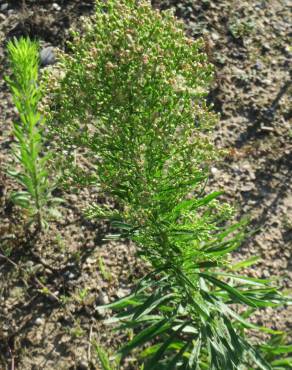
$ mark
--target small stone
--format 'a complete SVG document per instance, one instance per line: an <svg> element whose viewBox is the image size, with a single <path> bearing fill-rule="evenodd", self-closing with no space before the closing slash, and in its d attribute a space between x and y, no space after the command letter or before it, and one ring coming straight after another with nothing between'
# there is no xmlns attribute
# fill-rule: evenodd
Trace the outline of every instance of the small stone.
<svg viewBox="0 0 292 370"><path fill-rule="evenodd" d="M211 170L212 175L214 175L214 176L218 173L218 169L215 167L211 167L210 172Z"/></svg>
<svg viewBox="0 0 292 370"><path fill-rule="evenodd" d="M261 62L257 61L254 66L256 70L262 70L263 68L263 66Z"/></svg>
<svg viewBox="0 0 292 370"><path fill-rule="evenodd" d="M97 261L96 258L92 258L90 257L86 259L86 264L90 265L94 264L95 265Z"/></svg>
<svg viewBox="0 0 292 370"><path fill-rule="evenodd" d="M56 63L56 60L55 55L53 51L53 47L45 47L47 48L43 48L40 53L40 63L42 67L44 67L48 65L51 65Z"/></svg>
<svg viewBox="0 0 292 370"><path fill-rule="evenodd" d="M262 125L264 126L261 126L261 130L267 132L273 132L274 130L274 128L272 127L266 126Z"/></svg>
<svg viewBox="0 0 292 370"><path fill-rule="evenodd" d="M218 33L214 32L211 34L211 38L215 41L218 41L220 37Z"/></svg>
<svg viewBox="0 0 292 370"><path fill-rule="evenodd" d="M96 307L95 310L97 314L98 318L104 319L107 316L108 310L104 308L100 307Z"/></svg>
<svg viewBox="0 0 292 370"><path fill-rule="evenodd" d="M241 189L241 192L249 192L253 190L254 186L251 182L250 184L245 184L241 187L240 191Z"/></svg>
<svg viewBox="0 0 292 370"><path fill-rule="evenodd" d="M263 52L267 52L271 50L270 46L267 44L263 44L262 47Z"/></svg>
<svg viewBox="0 0 292 370"><path fill-rule="evenodd" d="M77 366L77 370L88 370L89 368L88 364L85 360L81 360L81 362L80 360Z"/></svg>
<svg viewBox="0 0 292 370"><path fill-rule="evenodd" d="M130 290L128 289L121 289L121 288L116 292L116 296L119 298L121 298L125 297L130 294Z"/></svg>
<svg viewBox="0 0 292 370"><path fill-rule="evenodd" d="M10 298L14 299L18 299L23 296L24 292L23 288L21 287L15 286L10 292Z"/></svg>
<svg viewBox="0 0 292 370"><path fill-rule="evenodd" d="M76 276L72 273L74 272L67 271L64 273L64 277L68 280L72 280L76 278Z"/></svg>
<svg viewBox="0 0 292 370"><path fill-rule="evenodd" d="M265 79L261 81L263 82L262 83L268 86L272 84L272 81L269 79Z"/></svg>
<svg viewBox="0 0 292 370"><path fill-rule="evenodd" d="M53 3L52 5L52 9L56 11L60 11L61 9L61 8L57 3Z"/></svg>
<svg viewBox="0 0 292 370"><path fill-rule="evenodd" d="M256 177L255 173L251 171L249 174L249 176L251 180L255 180L256 178Z"/></svg>
<svg viewBox="0 0 292 370"><path fill-rule="evenodd" d="M4 315L8 315L9 312L7 307L4 307L2 311L3 316Z"/></svg>
<svg viewBox="0 0 292 370"><path fill-rule="evenodd" d="M39 319L38 317L35 321L35 324L39 326L43 325L44 321L44 319L43 319L39 317Z"/></svg>
<svg viewBox="0 0 292 370"><path fill-rule="evenodd" d="M97 302L98 300L98 304L105 305L109 303L109 298L106 294L101 291L100 290L98 297Z"/></svg>
<svg viewBox="0 0 292 370"><path fill-rule="evenodd" d="M1 10L2 12L7 10L9 5L8 3L3 3L0 8L0 12Z"/></svg>
<svg viewBox="0 0 292 370"><path fill-rule="evenodd" d="M270 276L270 274L268 270L266 269L264 269L262 273L263 278L269 278Z"/></svg>
<svg viewBox="0 0 292 370"><path fill-rule="evenodd" d="M28 260L25 264L26 267L28 268L32 268L34 266L34 262L30 260Z"/></svg>

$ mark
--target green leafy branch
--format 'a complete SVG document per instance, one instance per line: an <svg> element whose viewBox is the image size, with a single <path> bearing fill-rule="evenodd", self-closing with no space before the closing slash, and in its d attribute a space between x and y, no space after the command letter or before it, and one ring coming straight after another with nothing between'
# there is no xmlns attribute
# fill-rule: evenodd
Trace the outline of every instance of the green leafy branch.
<svg viewBox="0 0 292 370"><path fill-rule="evenodd" d="M38 229L42 228L49 213L54 214L52 204L57 202L59 199L51 197L52 185L49 180L48 168L50 157L50 153L44 153L43 136L44 117L40 113L38 109L38 105L41 99L40 87L38 85L38 75L39 63L38 44L26 38L21 38L18 40L9 41L7 48L11 65L12 75L6 79L11 90L14 102L19 114L19 122L13 122L13 132L16 142L13 149L14 157L16 161L15 169L9 171L9 174L21 185L22 190L16 192L11 195L12 200L18 205L28 211L28 215L32 221L36 222Z"/></svg>

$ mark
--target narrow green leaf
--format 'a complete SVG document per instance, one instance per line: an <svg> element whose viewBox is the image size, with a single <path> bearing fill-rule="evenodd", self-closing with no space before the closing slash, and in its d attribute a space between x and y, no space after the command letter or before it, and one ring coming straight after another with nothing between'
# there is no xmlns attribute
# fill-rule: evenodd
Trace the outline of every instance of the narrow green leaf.
<svg viewBox="0 0 292 370"><path fill-rule="evenodd" d="M179 328L170 335L168 339L164 341L164 342L159 348L152 358L145 364L145 370L154 370L160 367L159 362L162 358L165 352L169 347L175 340L179 334L188 323L188 322L182 324Z"/></svg>
<svg viewBox="0 0 292 370"><path fill-rule="evenodd" d="M292 357L288 357L290 358L280 359L272 361L272 366L284 366L288 368L289 369L291 369L292 367Z"/></svg>
<svg viewBox="0 0 292 370"><path fill-rule="evenodd" d="M190 355L188 364L190 369L197 370L198 368L200 351L202 342L200 337L195 341L193 341L193 349Z"/></svg>
<svg viewBox="0 0 292 370"><path fill-rule="evenodd" d="M131 294L114 302L107 304L99 306L99 308L103 308L116 309L120 310L129 306L137 306L141 304L144 300L145 296L144 295L132 294Z"/></svg>
<svg viewBox="0 0 292 370"><path fill-rule="evenodd" d="M261 260L261 257L259 256L253 256L247 259L242 261L235 264L230 267L233 271L237 271L242 269L253 265L257 263Z"/></svg>
<svg viewBox="0 0 292 370"><path fill-rule="evenodd" d="M273 347L268 345L261 345L261 349L267 352L268 353L276 355L281 354L287 354L292 353L292 345L278 345L277 347Z"/></svg>
<svg viewBox="0 0 292 370"><path fill-rule="evenodd" d="M165 302L164 303L168 301L172 298L174 298L174 294L172 293L166 294L168 295L163 296L163 292L161 292L162 296L159 296L161 294L157 294L159 298L157 300L157 295L153 295L148 298L141 306L137 307L134 314L133 319L134 320L138 319L140 316L149 314L152 311L156 308L163 302Z"/></svg>
<svg viewBox="0 0 292 370"><path fill-rule="evenodd" d="M246 304L252 307L257 307L256 303L251 299L242 294L239 290L234 288L227 284L209 275L204 273L200 273L200 277L201 276L208 280L213 284L226 291L233 297Z"/></svg>
<svg viewBox="0 0 292 370"><path fill-rule="evenodd" d="M167 318L165 319L164 319L159 322L147 327L147 328L143 330L124 346L120 349L118 353L119 353L124 357L134 349L135 347L140 346L146 342L150 341L152 338L167 331L171 326L171 324Z"/></svg>
<svg viewBox="0 0 292 370"><path fill-rule="evenodd" d="M228 277L232 278L232 279L240 281L244 283L248 283L249 285L266 286L266 284L270 282L270 280L266 279L253 278L246 276L240 275L236 275L228 273L220 272L208 271L208 274L212 275L216 275ZM273 289L275 288L270 288Z"/></svg>
<svg viewBox="0 0 292 370"><path fill-rule="evenodd" d="M114 370L111 366L110 361L107 354L102 347L96 344L95 345L95 349L97 353L99 359L101 363L103 370Z"/></svg>
<svg viewBox="0 0 292 370"><path fill-rule="evenodd" d="M182 361L183 356L187 350L188 347L190 343L188 341L179 351L171 360L167 365L167 370L174 370L178 364L178 363Z"/></svg>

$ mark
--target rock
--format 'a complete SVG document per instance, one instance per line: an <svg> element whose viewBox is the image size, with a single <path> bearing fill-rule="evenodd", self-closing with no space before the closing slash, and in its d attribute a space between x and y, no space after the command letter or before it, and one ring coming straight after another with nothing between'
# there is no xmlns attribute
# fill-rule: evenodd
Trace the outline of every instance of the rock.
<svg viewBox="0 0 292 370"><path fill-rule="evenodd" d="M96 306L95 311L97 314L98 318L103 319L108 315L106 314L110 311L106 309L101 307L97 307Z"/></svg>
<svg viewBox="0 0 292 370"><path fill-rule="evenodd" d="M39 317L39 319L38 317L35 321L35 324L39 326L43 325L44 321L44 319Z"/></svg>
<svg viewBox="0 0 292 370"><path fill-rule="evenodd" d="M263 279L264 278L269 278L270 276L270 274L268 270L266 269L265 268L262 272Z"/></svg>
<svg viewBox="0 0 292 370"><path fill-rule="evenodd" d="M89 265L95 265L97 262L96 258L94 258L88 257L86 260L86 264Z"/></svg>
<svg viewBox="0 0 292 370"><path fill-rule="evenodd" d="M34 274L38 272L43 270L44 269L43 265L39 263L39 264L32 263L34 264L30 265L32 264L27 264L27 269L29 272ZM27 262L31 262L33 261L29 261Z"/></svg>
<svg viewBox="0 0 292 370"><path fill-rule="evenodd" d="M242 185L240 189L241 192L249 192L253 190L254 189L254 185L252 183L248 183L243 185Z"/></svg>
<svg viewBox="0 0 292 370"><path fill-rule="evenodd" d="M40 53L40 63L42 67L44 67L48 65L51 65L56 63L56 58L53 49L53 47L46 47L42 49Z"/></svg>
<svg viewBox="0 0 292 370"><path fill-rule="evenodd" d="M109 303L109 298L104 292L100 291L97 299L97 304L105 305Z"/></svg>
<svg viewBox="0 0 292 370"><path fill-rule="evenodd" d="M128 289L121 289L121 288L116 292L116 296L119 298L121 298L125 297L130 294L130 290Z"/></svg>
<svg viewBox="0 0 292 370"><path fill-rule="evenodd" d="M269 45L270 44L263 44L262 46L262 50L264 53L270 51L271 49Z"/></svg>
<svg viewBox="0 0 292 370"><path fill-rule="evenodd" d="M71 280L76 278L76 277L72 272L68 271L67 271L64 273L64 277L67 279Z"/></svg>
<svg viewBox="0 0 292 370"><path fill-rule="evenodd" d="M262 131L269 132L274 132L274 128L272 127L262 125L261 128Z"/></svg>
<svg viewBox="0 0 292 370"><path fill-rule="evenodd" d="M25 263L25 267L30 268L32 268L34 266L34 262L30 260L29 260Z"/></svg>
<svg viewBox="0 0 292 370"><path fill-rule="evenodd" d="M254 66L256 70L262 70L263 68L263 66L261 62L257 61Z"/></svg>
<svg viewBox="0 0 292 370"><path fill-rule="evenodd" d="M53 3L52 5L52 9L56 11L60 11L61 9L61 8L57 3Z"/></svg>
<svg viewBox="0 0 292 370"><path fill-rule="evenodd" d="M88 364L85 360L81 360L78 362L77 369L78 370L88 370L89 368Z"/></svg>
<svg viewBox="0 0 292 370"><path fill-rule="evenodd" d="M211 167L210 172L211 170L212 175L214 175L214 176L218 173L218 169L215 167Z"/></svg>
<svg viewBox="0 0 292 370"><path fill-rule="evenodd" d="M17 286L13 288L10 292L10 298L14 299L18 299L23 296L24 292L24 289L21 287Z"/></svg>
<svg viewBox="0 0 292 370"><path fill-rule="evenodd" d="M3 3L0 8L0 12L1 10L2 12L7 10L9 5L8 3Z"/></svg>
<svg viewBox="0 0 292 370"><path fill-rule="evenodd" d="M262 80L262 83L268 86L270 86L272 83L273 82L269 79L266 79Z"/></svg>
<svg viewBox="0 0 292 370"><path fill-rule="evenodd" d="M220 35L218 33L214 32L211 34L211 39L212 37L213 41L218 41L220 39Z"/></svg>

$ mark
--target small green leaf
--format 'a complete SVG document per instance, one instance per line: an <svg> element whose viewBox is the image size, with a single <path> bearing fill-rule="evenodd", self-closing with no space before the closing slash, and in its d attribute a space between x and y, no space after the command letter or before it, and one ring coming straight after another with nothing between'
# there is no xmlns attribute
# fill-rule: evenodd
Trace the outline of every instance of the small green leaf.
<svg viewBox="0 0 292 370"><path fill-rule="evenodd" d="M109 358L107 354L102 347L96 344L95 345L95 349L97 353L99 359L101 363L102 367L103 370L114 370L111 366Z"/></svg>
<svg viewBox="0 0 292 370"><path fill-rule="evenodd" d="M171 324L167 318L166 318L150 326L143 330L137 335L128 343L119 350L119 353L124 357L135 348L135 347L140 346L146 342L150 341L152 338L167 331L171 326Z"/></svg>
<svg viewBox="0 0 292 370"><path fill-rule="evenodd" d="M253 256L247 259L242 261L235 264L230 267L233 271L237 271L242 269L253 265L257 263L261 260L261 257L259 256Z"/></svg>
<svg viewBox="0 0 292 370"><path fill-rule="evenodd" d="M292 357L288 357L290 358L280 359L272 361L272 366L284 366L288 368L289 369L291 369L292 367Z"/></svg>
<svg viewBox="0 0 292 370"><path fill-rule="evenodd" d="M252 307L257 307L256 303L251 299L242 294L238 289L234 288L227 284L207 274L201 273L200 272L200 276L201 276L208 280L213 284L226 291L233 297L242 302Z"/></svg>
<svg viewBox="0 0 292 370"><path fill-rule="evenodd" d="M193 341L193 348L189 358L189 368L192 369L197 370L198 368L200 351L202 342L200 337L195 341Z"/></svg>
<svg viewBox="0 0 292 370"><path fill-rule="evenodd" d="M104 308L115 309L119 310L125 308L129 306L137 306L144 302L144 295L132 294L131 294L114 302L100 306L98 307L100 308Z"/></svg>

